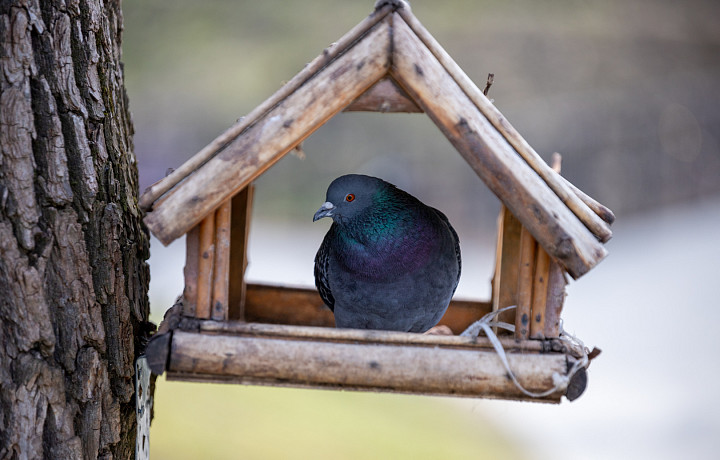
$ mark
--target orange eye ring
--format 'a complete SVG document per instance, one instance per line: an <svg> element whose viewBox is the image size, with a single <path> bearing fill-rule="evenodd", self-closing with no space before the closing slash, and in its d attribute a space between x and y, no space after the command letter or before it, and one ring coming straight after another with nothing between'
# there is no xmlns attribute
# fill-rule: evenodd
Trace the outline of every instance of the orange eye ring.
<svg viewBox="0 0 720 460"><path fill-rule="evenodd" d="M350 202L354 201L355 197L355 195L353 194L349 194L345 196L345 201Z"/></svg>

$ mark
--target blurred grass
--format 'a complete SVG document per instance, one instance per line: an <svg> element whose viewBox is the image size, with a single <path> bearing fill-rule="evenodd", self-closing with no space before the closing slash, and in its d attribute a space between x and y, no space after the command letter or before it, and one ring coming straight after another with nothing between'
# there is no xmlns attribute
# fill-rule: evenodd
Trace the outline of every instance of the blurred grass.
<svg viewBox="0 0 720 460"><path fill-rule="evenodd" d="M479 415L472 418L442 398L368 393L173 382L159 378L155 395L155 416L151 429L151 456L154 460L171 459L331 459L494 459L498 460L526 458L519 449Z"/></svg>

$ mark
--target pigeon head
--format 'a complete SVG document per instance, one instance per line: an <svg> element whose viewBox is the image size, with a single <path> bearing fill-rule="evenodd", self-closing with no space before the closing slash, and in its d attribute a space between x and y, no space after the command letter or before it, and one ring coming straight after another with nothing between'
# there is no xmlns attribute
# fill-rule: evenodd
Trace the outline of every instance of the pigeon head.
<svg viewBox="0 0 720 460"><path fill-rule="evenodd" d="M341 223L353 220L356 216L360 216L370 207L377 203L379 197L389 188L395 188L390 184L378 178L362 175L352 174L339 177L332 182L328 188L326 196L326 201L314 215L313 222L325 217L331 217L334 222Z"/></svg>

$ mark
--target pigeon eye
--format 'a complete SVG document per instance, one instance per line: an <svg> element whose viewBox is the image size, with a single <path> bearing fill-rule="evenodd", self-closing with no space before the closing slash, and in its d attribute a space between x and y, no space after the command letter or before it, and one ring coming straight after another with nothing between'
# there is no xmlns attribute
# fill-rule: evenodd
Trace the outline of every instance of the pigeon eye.
<svg viewBox="0 0 720 460"><path fill-rule="evenodd" d="M353 194L349 194L345 196L345 201L350 202L354 201L355 197L355 195Z"/></svg>

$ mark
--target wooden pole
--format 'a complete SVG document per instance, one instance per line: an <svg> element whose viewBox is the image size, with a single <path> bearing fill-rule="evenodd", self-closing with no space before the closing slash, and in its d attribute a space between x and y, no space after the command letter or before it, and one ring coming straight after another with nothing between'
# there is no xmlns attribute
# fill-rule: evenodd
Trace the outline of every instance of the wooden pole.
<svg viewBox="0 0 720 460"><path fill-rule="evenodd" d="M232 198L232 214L230 254L229 319L241 320L245 318L244 310L246 293L245 273L248 265L248 242L254 192L254 184L251 183L239 193Z"/></svg>
<svg viewBox="0 0 720 460"><path fill-rule="evenodd" d="M494 350L446 348L438 345L426 346L387 344L336 343L310 340L201 334L176 330L173 334L167 379L230 381L241 383L293 385L328 388L421 393L527 400L534 400L523 395L507 377L507 373ZM575 359L563 354L510 353L507 357L511 367L523 386L532 391L542 391L553 387L553 374L566 375L569 361ZM559 402L562 394L558 392L540 401Z"/></svg>
<svg viewBox="0 0 720 460"><path fill-rule="evenodd" d="M531 313L533 286L533 278L537 248L537 243L529 232L523 227L521 231L520 242L520 253L519 270L517 288L517 304L515 322L515 338L521 340L529 338L530 330Z"/></svg>
<svg viewBox="0 0 720 460"><path fill-rule="evenodd" d="M535 271L533 285L532 308L531 307L532 316L530 324L530 338L537 339L541 339L545 338L546 307L547 303L548 282L549 272L551 262L550 257L545 250L538 246Z"/></svg>
<svg viewBox="0 0 720 460"><path fill-rule="evenodd" d="M487 337L471 337L440 335L431 335L390 331L328 328L257 323L249 323L233 321L202 321L199 326L200 332L209 334L234 335L253 337L266 337L334 342L339 343L359 343L372 345L385 344L397 344L424 347L445 346L462 349L476 349L483 348L492 351L493 345ZM556 342L551 343L534 340L518 341L510 337L502 337L498 339L505 350L509 351L545 353L560 350L552 348ZM564 351L570 353L571 349Z"/></svg>
<svg viewBox="0 0 720 460"><path fill-rule="evenodd" d="M501 207L497 222L497 236L495 258L495 267L492 280L492 311L498 311L500 303L500 286L502 270L502 253L504 230L503 232L505 206L501 203ZM493 331L497 331L496 327Z"/></svg>
<svg viewBox="0 0 720 460"><path fill-rule="evenodd" d="M186 261L184 271L183 311L186 316L194 317L196 313L198 280L199 276L200 243L199 240L200 230L199 226L194 226L186 235Z"/></svg>
<svg viewBox="0 0 720 460"><path fill-rule="evenodd" d="M600 241L605 242L611 238L612 233L607 224L594 213L588 207L543 160L473 82L417 19L408 8L403 8L396 11L456 82L462 90L489 121L502 135L535 172L539 175L566 205ZM395 30L401 21L394 21ZM402 53L398 50L394 54L395 58Z"/></svg>
<svg viewBox="0 0 720 460"><path fill-rule="evenodd" d="M615 215L610 209L598 202L578 188L564 177L560 176L570 189L594 212L600 216L603 220L609 224L612 224L615 220Z"/></svg>
<svg viewBox="0 0 720 460"><path fill-rule="evenodd" d="M371 13L367 18L358 24L333 45L325 50L294 77L269 98L244 117L166 177L150 186L143 194L139 203L144 210L150 210L157 199L196 170L258 120L262 118L285 98L294 92L325 67L343 53L387 15L393 9L391 5L387 5Z"/></svg>
<svg viewBox="0 0 720 460"><path fill-rule="evenodd" d="M494 283L496 290L493 294L493 311L517 304L517 296L520 250L520 235L522 226L515 216L503 204L499 217L500 222L499 226L498 247L496 259L497 268ZM516 315L516 311L508 311L499 315L498 320L514 324ZM498 334L510 333L503 329L496 329Z"/></svg>
<svg viewBox="0 0 720 460"><path fill-rule="evenodd" d="M183 185L170 191L161 203L154 206L153 211L147 214L144 221L161 242L167 244L182 235L224 200L237 193L323 124L385 75L390 64L390 26L387 21L381 21L360 41L321 70L315 76L285 98L235 140L231 142L219 153L183 181Z"/></svg>
<svg viewBox="0 0 720 460"><path fill-rule="evenodd" d="M333 313L324 304L316 289L308 289L255 284L248 284L247 289L244 320L250 323L266 323L303 326L318 326L331 328L335 326ZM462 332L470 325L493 310L489 302L453 300L439 324L447 326L456 333Z"/></svg>
<svg viewBox="0 0 720 460"><path fill-rule="evenodd" d="M548 277L547 296L545 312L544 338L555 338L559 336L560 330L560 320L566 294L565 289L567 282L565 275L561 267L553 261L551 261Z"/></svg>
<svg viewBox="0 0 720 460"><path fill-rule="evenodd" d="M394 59L390 73L403 88L434 121L490 189L495 193L514 215L522 220L538 242L552 253L575 278L583 275L607 255L607 251L577 217L545 182L537 180L537 174L478 109L433 55L402 20L395 18L393 28ZM547 225L551 221L557 225Z"/></svg>
<svg viewBox="0 0 720 460"><path fill-rule="evenodd" d="M197 301L195 315L198 318L210 318L211 309L213 272L215 251L214 241L215 233L214 229L215 225L215 213L210 213L200 224L199 237L200 249L198 281L197 284Z"/></svg>
<svg viewBox="0 0 720 460"><path fill-rule="evenodd" d="M230 253L231 223L231 201L228 200L219 207L215 213L215 251L213 275L211 314L212 319L217 320L228 320L229 279Z"/></svg>

